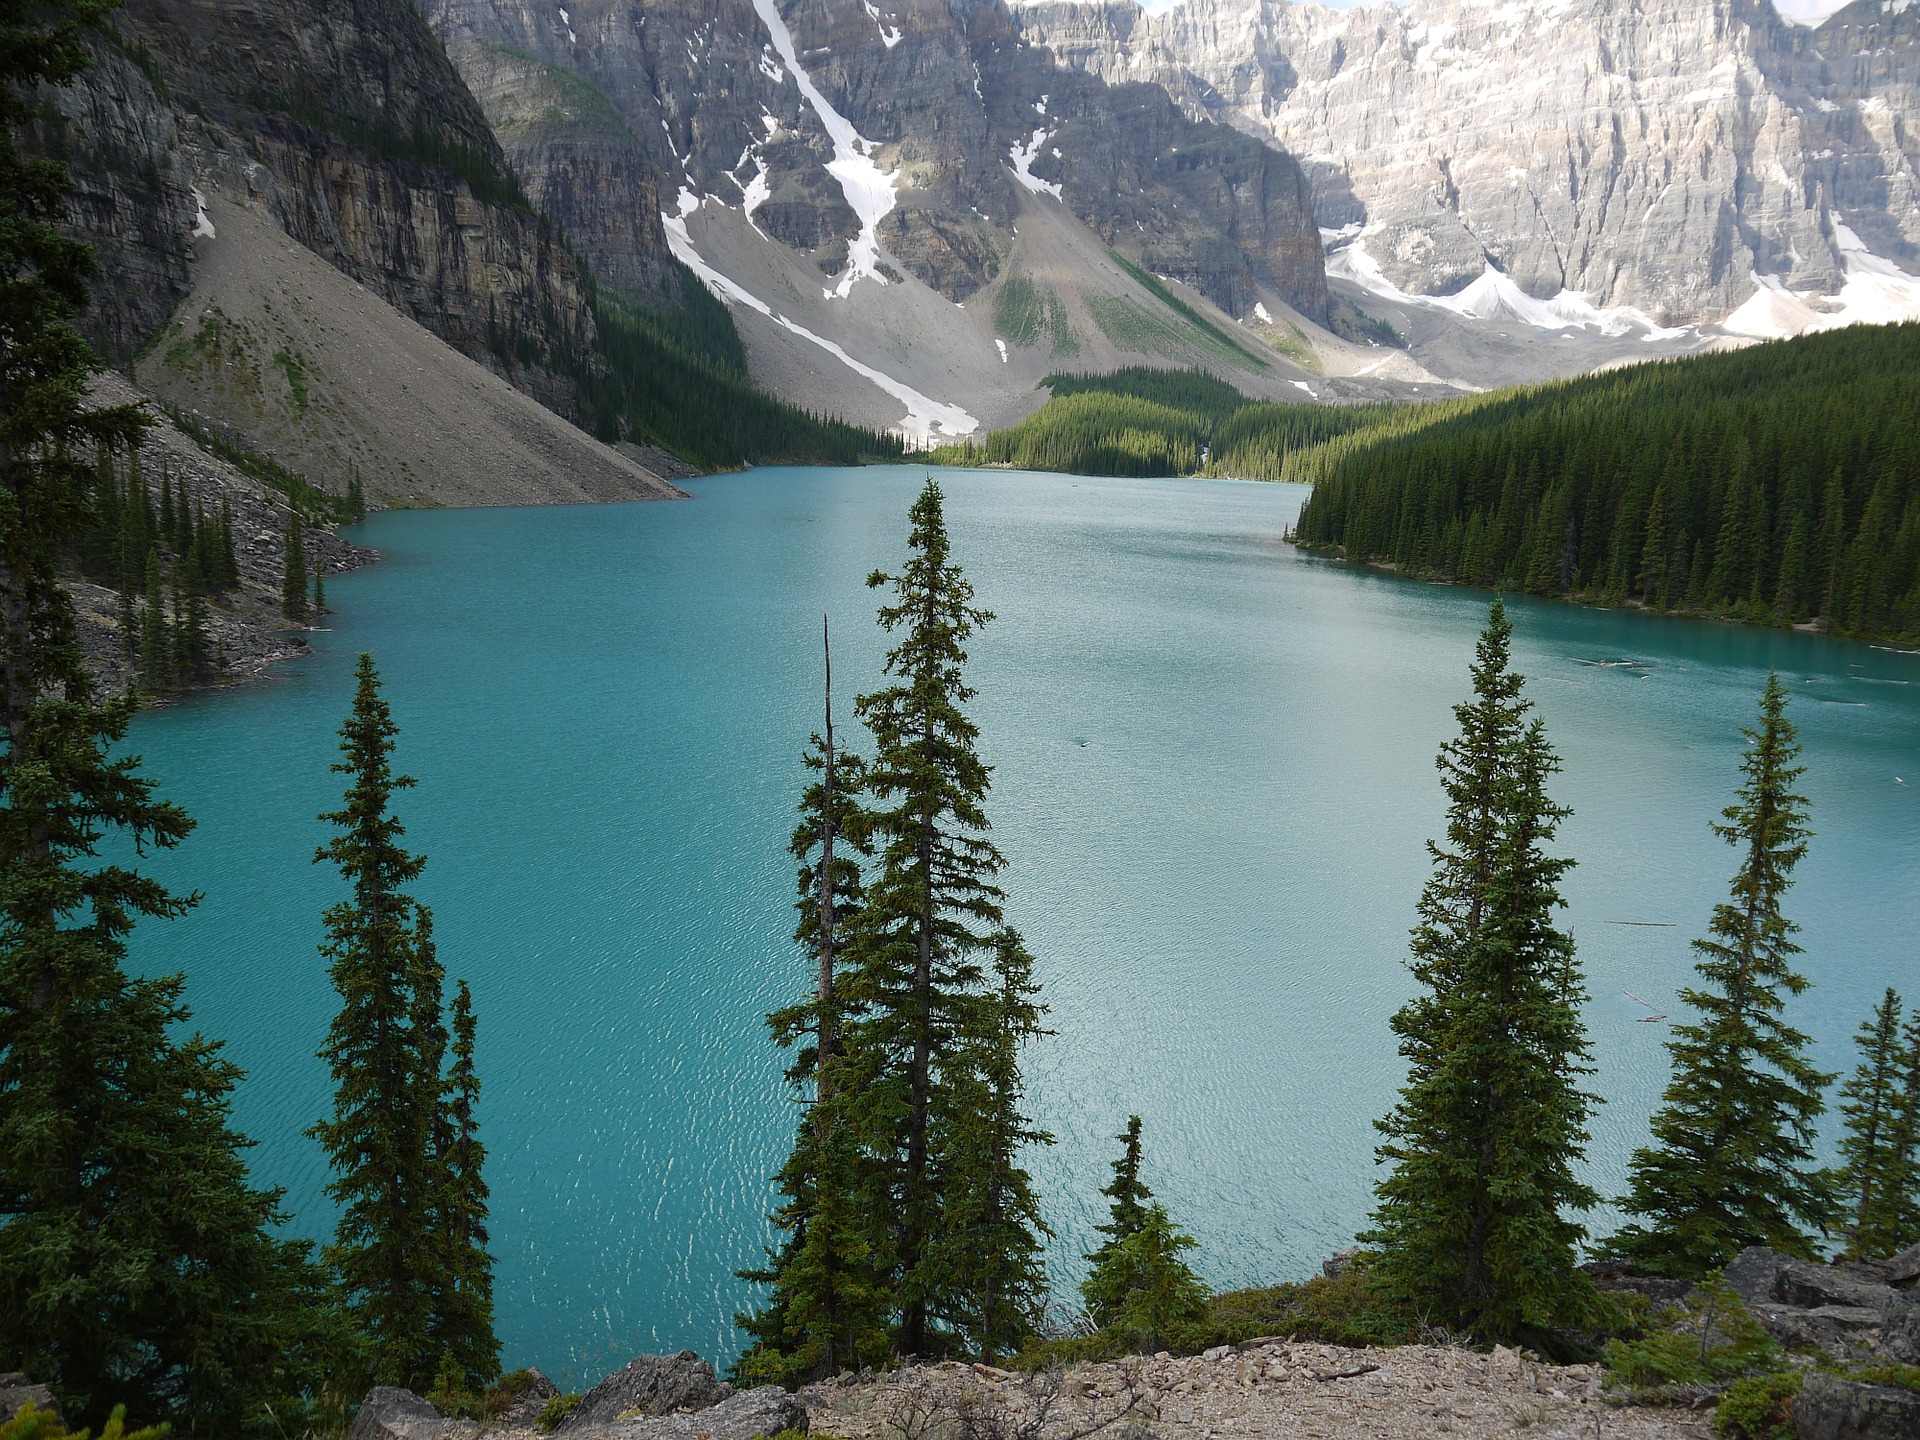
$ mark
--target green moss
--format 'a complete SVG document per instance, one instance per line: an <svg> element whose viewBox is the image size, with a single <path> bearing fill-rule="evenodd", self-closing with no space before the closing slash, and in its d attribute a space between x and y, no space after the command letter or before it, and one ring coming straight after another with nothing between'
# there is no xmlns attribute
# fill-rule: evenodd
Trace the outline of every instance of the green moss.
<svg viewBox="0 0 1920 1440"><path fill-rule="evenodd" d="M273 362L282 372L286 379L289 391L296 413L304 413L308 406L308 395L305 369L299 359L284 347L274 353Z"/></svg>

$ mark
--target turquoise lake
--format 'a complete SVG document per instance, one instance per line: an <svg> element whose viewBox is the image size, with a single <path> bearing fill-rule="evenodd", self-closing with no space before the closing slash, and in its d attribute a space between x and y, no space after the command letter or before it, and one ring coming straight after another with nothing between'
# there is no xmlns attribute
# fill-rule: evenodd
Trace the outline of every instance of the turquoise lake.
<svg viewBox="0 0 1920 1440"><path fill-rule="evenodd" d="M205 900L189 918L140 928L133 963L187 974L196 1020L249 1073L235 1104L258 1180L284 1186L302 1234L329 1230L321 1153L302 1133L331 1103L317 1048L336 1004L315 946L338 876L310 862L341 783L329 770L358 652L375 652L401 733L396 762L420 782L399 800L445 962L476 994L500 1329L508 1365L536 1364L577 1389L637 1352L690 1347L723 1362L737 1350L731 1316L752 1293L731 1272L758 1259L770 1185L797 1118L761 1017L807 983L792 934L790 836L804 739L818 725L820 616L832 615L839 720L878 678L883 645L865 575L904 556L907 507L925 472L765 469L695 482L688 503L380 514L353 534L386 559L329 583L330 629L267 682L141 715L130 743L199 829L152 868ZM1404 944L1443 805L1434 768L1490 597L1303 557L1281 539L1305 492L1269 484L944 472L955 554L998 619L975 640L971 670L1010 916L1035 952L1055 1033L1029 1055L1030 1107L1059 1142L1030 1159L1052 1223L1055 1286L1071 1295L1124 1118L1144 1116L1148 1182L1200 1241L1197 1266L1218 1287L1303 1277L1365 1222L1375 1132L1402 1073L1386 1022L1409 990ZM1735 856L1708 828L1734 788L1741 736L1770 666L1793 686L1816 836L1789 900L1815 986L1791 1011L1831 1070L1851 1063L1849 1035L1888 983L1920 1001L1920 657L1845 642L1523 601L1514 605L1517 659L1561 756L1570 921L1589 978L1599 1111L1590 1156L1593 1182L1613 1194L1667 1073L1660 1025L1625 990L1668 1012Z"/></svg>

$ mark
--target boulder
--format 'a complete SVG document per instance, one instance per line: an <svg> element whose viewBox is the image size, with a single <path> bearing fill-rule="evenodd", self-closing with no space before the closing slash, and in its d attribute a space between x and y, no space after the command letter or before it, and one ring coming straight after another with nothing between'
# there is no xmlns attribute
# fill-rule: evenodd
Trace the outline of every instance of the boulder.
<svg viewBox="0 0 1920 1440"><path fill-rule="evenodd" d="M374 1387L359 1407L348 1440L470 1440L479 1433L480 1426L472 1421L447 1419L425 1400L407 1389L395 1387Z"/></svg>
<svg viewBox="0 0 1920 1440"><path fill-rule="evenodd" d="M1883 1354L1894 1361L1907 1364L1920 1364L1920 1304L1902 1297L1889 1307L1884 1318L1881 1345Z"/></svg>
<svg viewBox="0 0 1920 1440"><path fill-rule="evenodd" d="M1808 1374L1799 1395L1793 1401L1793 1413L1798 1440L1911 1440L1920 1434L1920 1392L1894 1387L1859 1383L1816 1371Z"/></svg>
<svg viewBox="0 0 1920 1440"><path fill-rule="evenodd" d="M1360 1252L1360 1248L1356 1245L1338 1250L1322 1264L1323 1275L1328 1278L1337 1278L1346 1272Z"/></svg>
<svg viewBox="0 0 1920 1440"><path fill-rule="evenodd" d="M764 1386L736 1393L713 1405L688 1414L636 1418L604 1427L608 1440L755 1440L791 1429L808 1431L808 1411L799 1399L778 1386Z"/></svg>
<svg viewBox="0 0 1920 1440"><path fill-rule="evenodd" d="M1743 1249L1723 1270L1722 1278L1750 1308L1765 1303L1775 1302L1781 1298L1776 1292L1781 1270L1787 1259L1766 1247L1752 1246Z"/></svg>
<svg viewBox="0 0 1920 1440"><path fill-rule="evenodd" d="M689 1349L666 1357L641 1355L591 1388L555 1433L577 1435L627 1416L661 1417L682 1410L704 1410L730 1397L732 1388L717 1380L710 1366Z"/></svg>
<svg viewBox="0 0 1920 1440"><path fill-rule="evenodd" d="M1891 1286L1901 1289L1914 1289L1920 1282L1920 1243L1889 1258L1885 1263L1886 1280Z"/></svg>
<svg viewBox="0 0 1920 1440"><path fill-rule="evenodd" d="M557 1385L537 1369L529 1368L524 1372L527 1378L523 1389L496 1422L503 1428L530 1428L544 1410L549 1400L562 1393Z"/></svg>
<svg viewBox="0 0 1920 1440"><path fill-rule="evenodd" d="M65 1422L57 1402L48 1386L33 1383L27 1375L18 1373L0 1373L0 1425L10 1420L30 1403L40 1412L49 1413Z"/></svg>

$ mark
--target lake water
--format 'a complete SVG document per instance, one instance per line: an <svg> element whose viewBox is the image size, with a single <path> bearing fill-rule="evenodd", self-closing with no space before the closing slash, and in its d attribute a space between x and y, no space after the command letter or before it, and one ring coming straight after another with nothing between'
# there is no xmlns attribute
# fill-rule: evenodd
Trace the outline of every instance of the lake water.
<svg viewBox="0 0 1920 1440"><path fill-rule="evenodd" d="M200 828L155 870L206 899L191 917L136 933L138 967L185 970L198 1023L249 1073L235 1104L259 1180L286 1186L302 1233L329 1229L321 1154L302 1133L331 1103L316 1049L336 1004L315 946L338 877L310 861L341 783L329 770L358 651L376 653L401 732L397 762L421 783L399 800L449 973L470 979L476 1000L501 1335L509 1365L535 1363L578 1387L637 1352L688 1346L724 1361L737 1349L730 1316L750 1295L731 1273L758 1258L769 1184L796 1122L761 1016L807 983L792 933L790 835L804 738L818 722L820 615L832 614L842 723L884 653L865 574L900 561L918 468L762 471L698 481L685 504L381 514L358 532L386 561L329 585L333 628L271 682L140 716L132 743ZM1317 561L1280 540L1304 492L1268 484L947 472L955 553L998 618L974 643L972 668L1009 910L1036 955L1055 1034L1030 1055L1031 1106L1059 1143L1031 1160L1054 1229L1055 1284L1071 1294L1124 1117L1145 1116L1148 1182L1201 1241L1197 1266L1218 1287L1302 1277L1356 1232L1368 1209L1374 1131L1402 1075L1386 1021L1409 990L1404 943L1442 807L1432 756L1449 729L1489 597ZM1707 826L1730 797L1741 740L1769 666L1791 681L1817 835L1790 899L1816 987L1792 1008L1831 1069L1849 1062L1848 1035L1887 983L1920 1002L1920 658L1815 638L1520 601L1515 652L1564 761L1569 916L1589 978L1598 1090L1591 1178L1613 1194L1666 1076L1664 1032L1623 989L1667 1011L1735 857Z"/></svg>

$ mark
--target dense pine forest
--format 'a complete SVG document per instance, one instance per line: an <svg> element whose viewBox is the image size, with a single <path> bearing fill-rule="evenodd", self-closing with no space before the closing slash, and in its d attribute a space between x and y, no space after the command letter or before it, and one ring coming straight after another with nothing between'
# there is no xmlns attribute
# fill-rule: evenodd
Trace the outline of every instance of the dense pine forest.
<svg viewBox="0 0 1920 1440"><path fill-rule="evenodd" d="M1854 328L1399 412L1374 427L1289 457L1279 477L1316 486L1297 524L1299 542L1428 577L1769 624L1821 623L1835 634L1898 640L1920 639L1920 351L1920 325Z"/></svg>
<svg viewBox="0 0 1920 1440"><path fill-rule="evenodd" d="M988 465L1089 475L1151 476L1207 473L1276 480L1287 454L1374 423L1387 407L1344 407L1255 401L1205 371L1131 367L1106 374L1054 374L1041 383L1052 392L1046 404L1018 425L983 439L940 448L930 458L943 465Z"/></svg>

